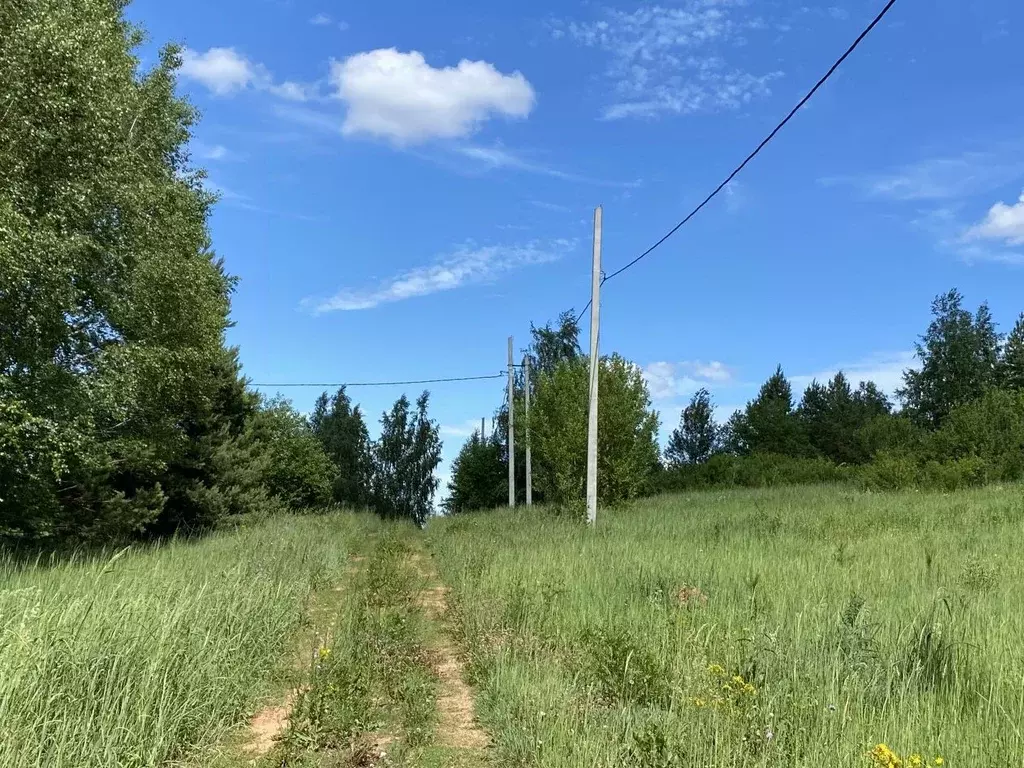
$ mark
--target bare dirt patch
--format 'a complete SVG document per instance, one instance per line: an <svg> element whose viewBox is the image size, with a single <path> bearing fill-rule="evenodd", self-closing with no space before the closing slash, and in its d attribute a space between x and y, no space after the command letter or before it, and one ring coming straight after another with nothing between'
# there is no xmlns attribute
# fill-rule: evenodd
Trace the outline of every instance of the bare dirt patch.
<svg viewBox="0 0 1024 768"><path fill-rule="evenodd" d="M483 749L489 745L489 737L475 720L475 704L472 691L464 681L463 664L453 644L442 630L430 648L430 657L439 681L437 701L438 717L437 736L440 746L463 749ZM431 622L441 623L447 610L447 586L432 586L422 590L417 597L417 603ZM428 559L417 555L412 558L418 571L429 581L436 581L437 575Z"/></svg>
<svg viewBox="0 0 1024 768"><path fill-rule="evenodd" d="M242 747L242 751L251 757L261 757L270 752L284 733L288 726L289 717L298 695L298 691L291 691L285 701L279 705L266 707L255 714L250 723L250 730L249 737Z"/></svg>

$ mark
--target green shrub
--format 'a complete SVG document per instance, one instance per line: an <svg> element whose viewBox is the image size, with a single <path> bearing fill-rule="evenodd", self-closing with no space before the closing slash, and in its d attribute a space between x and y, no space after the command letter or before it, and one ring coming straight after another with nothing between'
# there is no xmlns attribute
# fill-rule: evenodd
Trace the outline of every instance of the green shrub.
<svg viewBox="0 0 1024 768"><path fill-rule="evenodd" d="M919 482L922 487L953 492L957 490L984 485L988 480L989 463L978 457L966 457L961 459L956 459L940 462L932 460L924 465Z"/></svg>
<svg viewBox="0 0 1024 768"><path fill-rule="evenodd" d="M877 455L873 461L860 470L860 476L863 486L870 490L883 491L899 490L916 487L919 474L918 462L911 456L905 454L883 451Z"/></svg>
<svg viewBox="0 0 1024 768"><path fill-rule="evenodd" d="M853 477L854 470L848 467L839 466L825 458L797 458L778 454L756 453L749 456L717 455L702 464L683 465L668 469L659 475L659 491L672 492L717 488L738 487L756 488L781 486L846 482Z"/></svg>

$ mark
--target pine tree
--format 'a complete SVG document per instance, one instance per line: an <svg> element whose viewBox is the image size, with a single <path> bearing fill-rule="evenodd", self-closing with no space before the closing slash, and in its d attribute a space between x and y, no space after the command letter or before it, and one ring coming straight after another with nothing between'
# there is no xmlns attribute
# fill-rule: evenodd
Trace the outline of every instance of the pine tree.
<svg viewBox="0 0 1024 768"><path fill-rule="evenodd" d="M731 440L734 447L742 453L774 453L792 456L805 456L809 449L799 419L793 409L792 388L779 365L775 372L762 386L757 397L748 404L741 417L731 419Z"/></svg>
<svg viewBox="0 0 1024 768"><path fill-rule="evenodd" d="M1007 338L1001 357L999 381L1001 386L1008 389L1024 390L1024 312L1019 317L1013 329Z"/></svg>
<svg viewBox="0 0 1024 768"><path fill-rule="evenodd" d="M318 398L310 419L311 428L338 469L338 475L333 487L333 497L336 502L352 507L364 506L368 501L369 481L369 434L359 407L353 405L343 386L331 397L325 392Z"/></svg>
<svg viewBox="0 0 1024 768"><path fill-rule="evenodd" d="M703 388L694 394L689 404L682 412L679 426L672 432L664 456L671 467L686 464L699 464L707 461L718 448L720 430L714 419L714 411L711 395L707 389Z"/></svg>

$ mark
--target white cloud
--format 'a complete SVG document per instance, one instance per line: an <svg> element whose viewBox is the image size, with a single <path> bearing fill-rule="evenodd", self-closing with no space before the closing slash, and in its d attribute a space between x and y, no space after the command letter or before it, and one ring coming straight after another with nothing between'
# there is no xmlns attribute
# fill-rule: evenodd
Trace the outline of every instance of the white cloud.
<svg viewBox="0 0 1024 768"><path fill-rule="evenodd" d="M318 13L310 19L310 24L318 26L326 26L331 24L332 20L330 16L324 13Z"/></svg>
<svg viewBox="0 0 1024 768"><path fill-rule="evenodd" d="M654 362L643 368L642 373L653 401L664 401L671 400L679 396L691 394L703 386L714 385L720 386L732 383L735 375L726 365L718 361L703 362L699 361L685 361L680 363L662 362Z"/></svg>
<svg viewBox="0 0 1024 768"><path fill-rule="evenodd" d="M194 146L196 156L204 160L217 161L227 159L230 153L224 145L208 145L197 142Z"/></svg>
<svg viewBox="0 0 1024 768"><path fill-rule="evenodd" d="M982 222L970 228L965 235L965 240L998 240L1010 245L1024 245L1024 193L1022 193L1017 203L1010 205L1000 202L993 205Z"/></svg>
<svg viewBox="0 0 1024 768"><path fill-rule="evenodd" d="M480 432L480 421L475 419L466 421L460 424L453 424L446 425L442 424L439 428L439 432L442 436L447 437L466 439Z"/></svg>
<svg viewBox="0 0 1024 768"><path fill-rule="evenodd" d="M853 186L869 196L902 201L928 201L932 202L955 200L990 191L1024 177L1024 162L1020 148L1002 147L995 151L967 152L957 155L930 158L908 164L884 173L826 177L819 181L826 186L844 184Z"/></svg>
<svg viewBox="0 0 1024 768"><path fill-rule="evenodd" d="M248 87L261 76L260 68L232 48L220 48L214 47L203 53L199 53L189 48L185 48L182 53L182 66L180 72L183 77L200 82L216 95L225 96Z"/></svg>
<svg viewBox="0 0 1024 768"><path fill-rule="evenodd" d="M275 83L271 75L263 65L253 62L233 48L220 48L214 47L202 53L186 48L182 53L181 77L201 83L217 96L227 96L251 88L267 92L284 99L294 101L306 101L316 96L316 86L289 82Z"/></svg>
<svg viewBox="0 0 1024 768"><path fill-rule="evenodd" d="M287 81L280 84L269 84L265 87L269 92L283 99L290 101L304 102L314 98L316 91L316 87L311 85L302 84L291 81Z"/></svg>
<svg viewBox="0 0 1024 768"><path fill-rule="evenodd" d="M350 24L345 21L340 21L337 25L338 29L343 32L350 30Z"/></svg>
<svg viewBox="0 0 1024 768"><path fill-rule="evenodd" d="M719 0L687 0L678 7L644 6L632 12L606 8L598 21L557 23L553 32L555 39L567 36L579 44L604 51L611 59L605 74L613 85L614 100L603 109L602 117L609 120L630 117L654 117L664 113L686 114L737 109L757 98L770 95L770 82L781 76L781 72L752 73L729 65L721 55L722 48L745 45L747 32L763 28L763 21L737 10L744 3Z"/></svg>
<svg viewBox="0 0 1024 768"><path fill-rule="evenodd" d="M317 313L371 309L381 305L455 289L464 285L491 281L502 274L522 267L554 261L574 249L575 241L556 240L545 244L536 242L511 246L478 246L468 244L430 266L416 268L398 275L372 288L345 288L326 300L306 299L303 304Z"/></svg>
<svg viewBox="0 0 1024 768"><path fill-rule="evenodd" d="M919 364L913 351L877 354L862 360L809 374L790 376L795 400L799 400L804 390L814 380L824 384L841 370L855 389L861 381L872 381L891 397L903 383L903 372L911 368L917 368Z"/></svg>
<svg viewBox="0 0 1024 768"><path fill-rule="evenodd" d="M489 62L463 60L455 67L433 68L418 51L406 53L390 48L356 54L342 61L332 61L330 79L338 97L346 103L348 110L342 129L346 135L364 134L389 139L400 145L419 143L438 138L457 138L469 135L484 121L495 115L519 118L528 116L535 102L534 90L522 73L502 74Z"/></svg>

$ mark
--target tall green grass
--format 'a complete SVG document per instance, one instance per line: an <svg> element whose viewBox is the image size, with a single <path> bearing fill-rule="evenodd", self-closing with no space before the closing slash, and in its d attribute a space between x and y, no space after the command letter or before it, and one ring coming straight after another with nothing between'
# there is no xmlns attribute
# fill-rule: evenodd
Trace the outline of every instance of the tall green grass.
<svg viewBox="0 0 1024 768"><path fill-rule="evenodd" d="M914 753L929 763L940 755L948 766L1024 766L1024 569L1019 554L1024 535L1024 493L1019 485L943 495L926 493L875 494L823 487L699 493L653 499L629 509L601 512L596 531L540 512L502 512L438 521L427 532L444 578L452 587L453 610L479 691L481 715L494 736L501 766L698 766L870 766L869 750L884 742L910 766Z"/></svg>
<svg viewBox="0 0 1024 768"><path fill-rule="evenodd" d="M0 764L6 768L70 768L151 766L191 757L243 720L262 692L303 617L305 602L313 589L341 576L344 561L370 523L361 517L345 516L280 519L261 526L213 536L197 542L176 542L99 557L74 558L25 566L6 558L0 562Z"/></svg>

